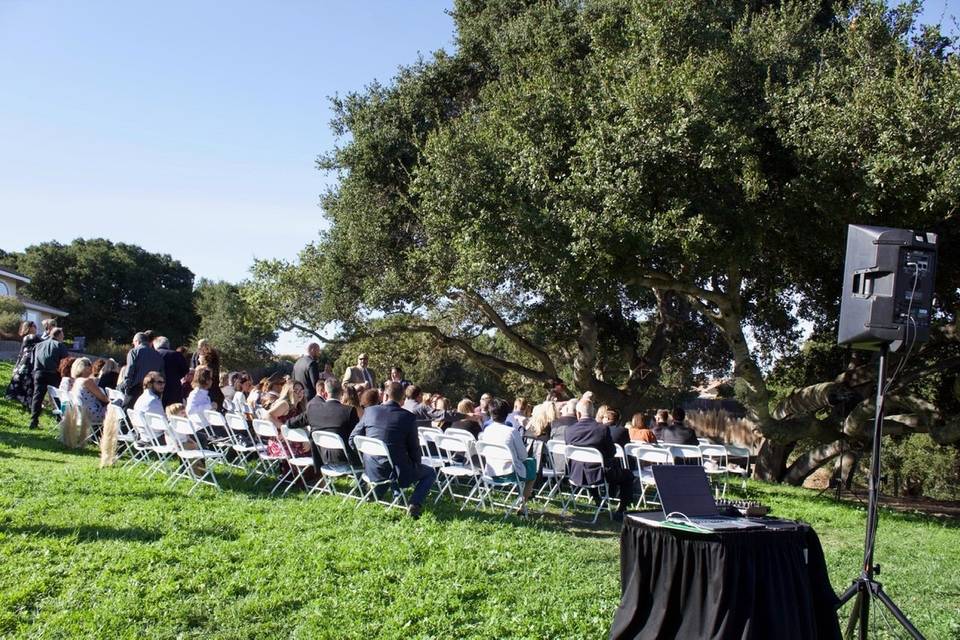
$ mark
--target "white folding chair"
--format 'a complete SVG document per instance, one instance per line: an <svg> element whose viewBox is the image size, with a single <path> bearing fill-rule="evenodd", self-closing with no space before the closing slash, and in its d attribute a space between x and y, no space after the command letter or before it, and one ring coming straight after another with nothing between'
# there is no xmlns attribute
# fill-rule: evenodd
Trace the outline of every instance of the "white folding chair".
<svg viewBox="0 0 960 640"><path fill-rule="evenodd" d="M281 495L285 495L298 481L302 481L307 470L316 466L310 451L312 441L305 430L296 428L290 428L285 425L281 428L283 437L281 442L287 449L289 455L287 462L290 468L290 476L287 486ZM295 443L299 445L305 445L308 450L306 456L295 452L293 447ZM309 490L304 479L304 488Z"/></svg>
<svg viewBox="0 0 960 640"><path fill-rule="evenodd" d="M573 489L570 495L563 505L560 515L565 515L567 507L572 504L575 508L577 499L586 492L589 496L593 490L599 494L599 500L591 524L596 522L602 510L605 506L612 521L613 515L610 501L609 488L602 470L604 461L601 453L596 448L566 445L565 454L569 470L570 463L574 462L586 464L596 464L600 466L602 479L600 483L584 484L577 484L574 480L572 475L568 475L567 479Z"/></svg>
<svg viewBox="0 0 960 640"><path fill-rule="evenodd" d="M127 415L138 437L135 447L142 448L145 452L144 460L148 460L151 454L156 457L156 461L149 465L144 475L150 478L158 472L166 473L165 464L176 455L176 447L172 444L160 440L165 436L166 426L166 418L160 414L142 413L135 411L128 411Z"/></svg>
<svg viewBox="0 0 960 640"><path fill-rule="evenodd" d="M352 465L348 462L341 463L325 463L320 466L320 477L311 489L309 493L316 491L333 495L341 495L345 498L361 499L362 490L360 480L363 470ZM339 433L323 430L313 430L310 437L321 452L336 452L343 456L346 460L350 460L349 450ZM338 492L335 483L337 478L348 478L351 482L351 487L349 493L343 494Z"/></svg>
<svg viewBox="0 0 960 640"><path fill-rule="evenodd" d="M254 484L258 484L261 479L278 473L278 464L288 458L286 446L281 445L279 449L280 453L270 453L268 445L270 440L279 439L280 435L274 424L270 420L255 419L252 424L254 431L262 446L257 448L258 462L254 470L258 477ZM271 495L284 482L289 474L289 470L280 477L277 483L271 491Z"/></svg>
<svg viewBox="0 0 960 640"><path fill-rule="evenodd" d="M505 445L481 441L476 442L476 451L481 463L481 480L482 484L479 495L480 507L485 507L488 499L492 507L505 507L505 517L516 511L523 503L523 481L518 478L510 449ZM512 470L512 475L494 475L493 470L498 468L508 468ZM497 501L494 496L494 491L498 491L503 495L501 500Z"/></svg>
<svg viewBox="0 0 960 640"><path fill-rule="evenodd" d="M708 438L699 437L697 438L699 445L708 445L712 444L711 440Z"/></svg>
<svg viewBox="0 0 960 640"><path fill-rule="evenodd" d="M222 452L226 460L226 453L231 450L236 443L233 432L227 424L225 415L216 410L204 410L202 425L195 421L194 424L202 427L208 436L208 443L214 450ZM238 465L226 462L232 466L237 467Z"/></svg>
<svg viewBox="0 0 960 640"><path fill-rule="evenodd" d="M445 492L456 502L457 497L462 499L461 511L471 501L480 501L475 496L480 489L480 471L474 462L474 456L476 452L476 441L459 435L449 435L445 433L436 438L436 444L440 454L444 457L446 464L440 468L440 472L438 476L440 487L435 503L439 501ZM465 484L470 488L469 494L455 493L453 488L454 484L460 485Z"/></svg>
<svg viewBox="0 0 960 640"><path fill-rule="evenodd" d="M472 442L476 442L477 440L473 433L467 430L458 428L448 428L447 430L442 432L442 435L452 437L458 437Z"/></svg>
<svg viewBox="0 0 960 640"><path fill-rule="evenodd" d="M436 439L443 435L443 431L439 428L424 426L418 427L418 439L421 450L421 463L432 468L439 476L439 470L445 465L445 461L438 451L436 444Z"/></svg>
<svg viewBox="0 0 960 640"><path fill-rule="evenodd" d="M387 447L383 440L364 436L355 436L353 440L360 455L376 458L385 458L387 463L391 470L391 478L377 481L372 480L364 470L360 478L367 485L367 490L362 496L358 506L372 496L375 502L391 507L408 508L407 498L403 490L396 481L398 474ZM387 486L393 489L393 500L389 502L377 495L377 487Z"/></svg>
<svg viewBox="0 0 960 640"><path fill-rule="evenodd" d="M654 476L652 472L652 466L663 464L673 464L673 458L668 450L647 444L631 444L625 448L626 455L635 462L636 468L631 468L633 475L639 482L641 490L639 504L645 507L648 503L646 495L649 488L653 487L657 499L653 501L659 504L659 497Z"/></svg>
<svg viewBox="0 0 960 640"><path fill-rule="evenodd" d="M176 455L180 458L182 465L171 477L171 486L177 483L181 477L193 479L194 483L187 495L192 493L201 483L216 487L219 492L220 487L213 472L213 465L223 461L224 453L217 451L203 449L198 438L199 429L194 422L187 418L176 416L171 416L167 430L168 440L172 442L176 448ZM203 473L198 473L196 467L199 462L204 464ZM192 443L197 448L187 447L188 441Z"/></svg>
<svg viewBox="0 0 960 640"><path fill-rule="evenodd" d="M742 489L746 489L747 479L750 475L751 459L751 454L748 448L732 445L724 445L727 452L727 470L729 474L738 475L741 477L741 483Z"/></svg>
<svg viewBox="0 0 960 640"><path fill-rule="evenodd" d="M566 476L566 459L565 455L566 445L562 440L550 440L545 444L547 452L546 459L548 463L542 467L541 472L544 481L535 497L539 499L544 499L542 514L545 510L554 497L562 492L562 484ZM544 490L548 490L547 495L543 495Z"/></svg>
<svg viewBox="0 0 960 640"><path fill-rule="evenodd" d="M62 418L64 414L64 409L63 405L64 399L62 398L58 388L51 385L47 385L47 394L51 404L51 409L52 413L58 420Z"/></svg>
<svg viewBox="0 0 960 640"><path fill-rule="evenodd" d="M251 457L256 457L259 451L265 448L265 445L258 443L256 437L251 431L245 418L241 415L234 413L228 413L224 416L228 428L232 434L233 440L232 449L235 453L238 461L234 466L241 468L245 468Z"/></svg>
<svg viewBox="0 0 960 640"><path fill-rule="evenodd" d="M727 477L728 473L727 464L727 450L723 445L709 444L701 444L700 448L704 469L709 479L722 479L722 492L715 484L715 498L725 498L727 486Z"/></svg>
<svg viewBox="0 0 960 640"><path fill-rule="evenodd" d="M702 465L702 456L699 445L688 445L670 444L665 446L670 452L674 459L674 464L693 464Z"/></svg>

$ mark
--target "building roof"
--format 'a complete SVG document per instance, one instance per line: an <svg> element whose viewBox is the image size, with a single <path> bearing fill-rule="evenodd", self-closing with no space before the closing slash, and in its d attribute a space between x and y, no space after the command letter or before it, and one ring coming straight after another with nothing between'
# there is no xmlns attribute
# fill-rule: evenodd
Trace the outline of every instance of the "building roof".
<svg viewBox="0 0 960 640"><path fill-rule="evenodd" d="M3 266L0 266L0 275L6 276L29 284L32 280L27 276L25 275Z"/></svg>
<svg viewBox="0 0 960 640"><path fill-rule="evenodd" d="M46 312L55 315L63 317L69 315L69 312L21 296L18 296L19 301L26 307L33 310Z"/></svg>

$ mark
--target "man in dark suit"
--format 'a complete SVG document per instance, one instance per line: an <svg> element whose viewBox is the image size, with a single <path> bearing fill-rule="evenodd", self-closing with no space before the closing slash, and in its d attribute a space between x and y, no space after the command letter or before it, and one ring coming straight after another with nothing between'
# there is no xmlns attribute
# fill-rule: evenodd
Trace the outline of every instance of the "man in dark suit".
<svg viewBox="0 0 960 640"><path fill-rule="evenodd" d="M153 346L162 359L163 367L159 372L163 374L165 380L170 381L164 388L161 400L164 407L184 401L182 386L180 382L189 370L189 366L184 356L179 352L172 349L168 338L161 336L154 338Z"/></svg>
<svg viewBox="0 0 960 640"><path fill-rule="evenodd" d="M307 404L305 412L290 422L288 426L295 427L309 426L311 430L322 430L337 433L343 440L348 450L348 459L344 459L340 454L326 450L320 451L320 464L336 464L348 462L352 465L359 466L360 461L354 449L348 444L353 430L358 422L358 415L355 408L341 403L339 399L342 389L340 382L335 378L330 378L325 381L317 383L315 397Z"/></svg>
<svg viewBox="0 0 960 640"><path fill-rule="evenodd" d="M550 424L550 439L565 440L565 432L567 428L578 421L575 414L576 400L569 400L562 405L560 411L560 416Z"/></svg>
<svg viewBox="0 0 960 640"><path fill-rule="evenodd" d="M39 419L42 412L43 401L48 391L47 386L58 386L61 380L58 371L60 363L68 354L68 349L63 340L63 329L53 326L49 337L36 345L34 352L34 368L32 372L34 385L32 398L30 428L35 429L39 428Z"/></svg>
<svg viewBox="0 0 960 640"><path fill-rule="evenodd" d="M667 444L698 445L699 442L695 431L689 427L685 425L685 411L679 407L673 410L673 423L661 429L661 433L657 435L658 443Z"/></svg>
<svg viewBox="0 0 960 640"><path fill-rule="evenodd" d="M293 372L293 379L303 384L308 402L317 395L317 383L320 379L320 371L319 362L320 348L317 343L310 343L307 348L307 353L301 356L294 365Z"/></svg>
<svg viewBox="0 0 960 640"><path fill-rule="evenodd" d="M409 515L415 519L420 517L423 503L436 477L435 471L422 463L415 416L400 406L404 396L403 386L396 382L389 382L385 389L388 399L386 403L368 407L350 436L350 446L356 450L355 436L364 436L378 438L386 444L395 468L390 467L385 458L363 456L366 475L373 481L393 480L400 489L416 483L410 502Z"/></svg>
<svg viewBox="0 0 960 640"><path fill-rule="evenodd" d="M565 444L586 447L591 447L599 451L603 459L603 464L573 462L569 463L571 481L577 485L597 484L606 479L607 484L614 490L610 494L619 496L620 502L615 519L622 522L623 514L631 505L633 498L633 475L621 465L620 460L616 458L616 451L608 426L595 422L594 417L595 413L592 403L582 401L576 405L577 421L565 430ZM592 490L595 499L599 499L599 494Z"/></svg>
<svg viewBox="0 0 960 640"><path fill-rule="evenodd" d="M147 339L143 332L138 332L133 339L133 347L127 354L125 375L121 384L125 397L123 406L128 409L132 407L143 390L142 383L147 374L152 371L163 373L164 369L164 363L162 358Z"/></svg>

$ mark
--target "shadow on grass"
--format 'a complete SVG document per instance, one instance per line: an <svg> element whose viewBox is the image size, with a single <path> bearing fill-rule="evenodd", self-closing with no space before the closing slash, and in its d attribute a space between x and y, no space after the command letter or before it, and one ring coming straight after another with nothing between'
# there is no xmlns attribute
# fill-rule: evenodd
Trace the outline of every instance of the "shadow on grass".
<svg viewBox="0 0 960 640"><path fill-rule="evenodd" d="M79 449L67 449L57 438L57 433L44 429L33 431L0 431L0 443L12 449L28 448L71 456L82 457L98 456L99 452L94 448L89 446ZM6 452L13 453L14 457L18 457L15 452Z"/></svg>
<svg viewBox="0 0 960 640"><path fill-rule="evenodd" d="M27 535L36 537L76 539L78 543L85 543L112 540L142 542L156 542L171 533L161 530L136 527L123 528L82 525L74 527L64 526L39 525L0 525L0 532L15 535ZM213 538L226 541L234 541L238 539L238 534L230 528L201 528L182 531L192 537Z"/></svg>

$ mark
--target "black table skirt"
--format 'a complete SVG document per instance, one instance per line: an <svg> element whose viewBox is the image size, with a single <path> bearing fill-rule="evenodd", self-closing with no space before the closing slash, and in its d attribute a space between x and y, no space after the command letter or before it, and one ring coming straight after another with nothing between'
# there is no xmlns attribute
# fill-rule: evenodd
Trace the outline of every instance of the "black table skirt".
<svg viewBox="0 0 960 640"><path fill-rule="evenodd" d="M610 634L610 639L765 639L790 640L840 639L840 631L835 609L838 601L829 582L822 548L814 531L808 525L788 526L778 530L752 530L702 534L646 525L627 517L621 533L621 599Z"/></svg>

